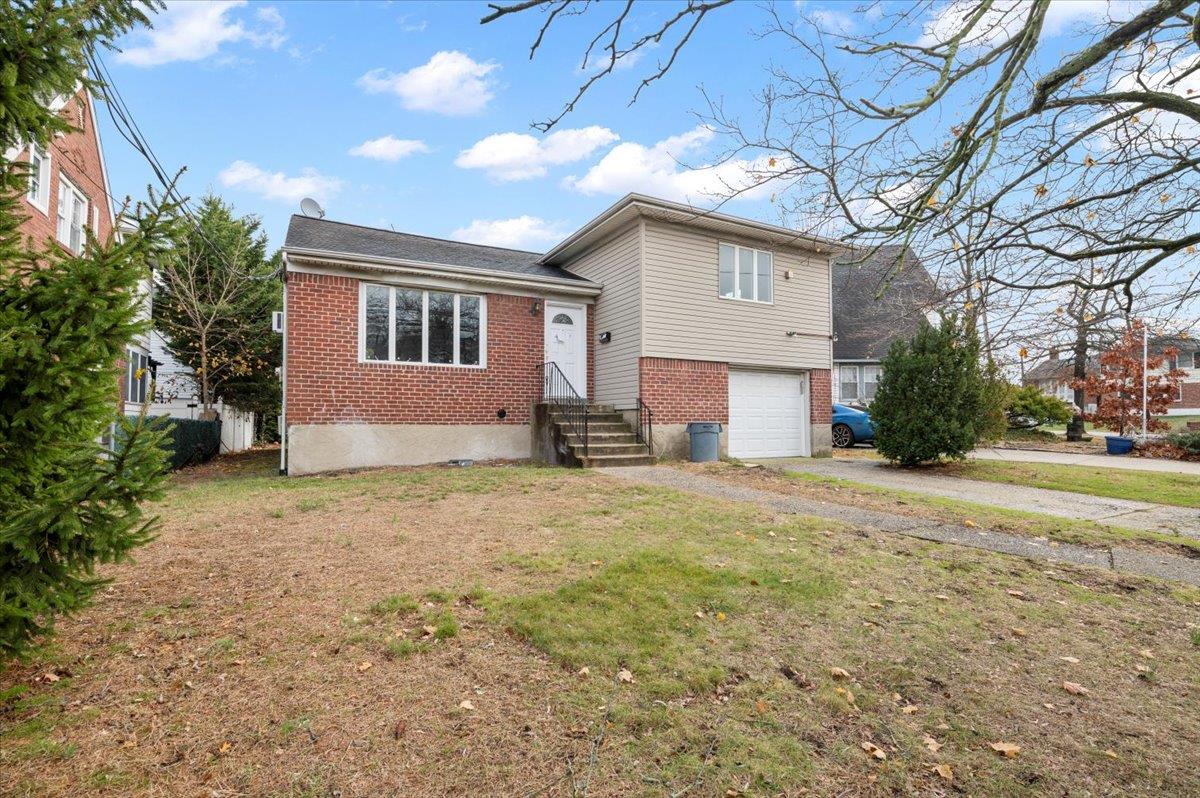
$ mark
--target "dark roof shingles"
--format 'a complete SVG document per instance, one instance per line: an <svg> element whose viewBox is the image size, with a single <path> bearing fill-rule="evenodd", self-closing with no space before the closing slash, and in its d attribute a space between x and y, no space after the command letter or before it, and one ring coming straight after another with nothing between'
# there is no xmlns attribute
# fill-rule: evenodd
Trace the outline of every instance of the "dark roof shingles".
<svg viewBox="0 0 1200 798"><path fill-rule="evenodd" d="M310 250L359 256L405 260L535 277L586 281L580 277L560 268L539 263L540 253L486 246L434 238L297 215L292 215L283 248Z"/></svg>
<svg viewBox="0 0 1200 798"><path fill-rule="evenodd" d="M937 288L929 274L911 251L899 246L884 246L861 263L856 262L859 255L848 253L835 257L833 264L833 311L835 340L833 344L833 360L880 360L895 340L909 340L915 335L926 312L934 307L939 299ZM897 260L907 252L903 268L896 272Z"/></svg>

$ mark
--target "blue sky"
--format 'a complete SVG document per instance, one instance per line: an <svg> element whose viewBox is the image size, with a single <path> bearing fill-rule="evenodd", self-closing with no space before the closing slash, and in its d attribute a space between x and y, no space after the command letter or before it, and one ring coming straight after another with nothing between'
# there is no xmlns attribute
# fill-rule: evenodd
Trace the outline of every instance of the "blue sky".
<svg viewBox="0 0 1200 798"><path fill-rule="evenodd" d="M213 190L242 212L261 215L273 248L281 244L287 221L302 196L316 196L326 208L327 218L424 234L543 250L630 190L701 202L714 184L712 173L682 168L708 163L722 145L701 127L693 112L702 106L698 85L725 96L731 108L754 113L751 91L764 83L768 54L745 35L763 22L761 7L749 3L723 11L705 24L671 73L628 106L635 84L659 53L601 82L549 140L529 127L556 112L581 82L579 33L552 36L532 63L527 54L540 15L524 15L481 26L486 3L244 3L172 5L149 34L137 32L121 42L123 52L104 56L114 81L154 151L168 169L188 166L182 190L194 197ZM142 197L153 176L139 154L120 138L99 109L113 194ZM770 203L761 196L728 205L730 212L772 220ZM644 29L673 5L647 6L634 24Z"/></svg>

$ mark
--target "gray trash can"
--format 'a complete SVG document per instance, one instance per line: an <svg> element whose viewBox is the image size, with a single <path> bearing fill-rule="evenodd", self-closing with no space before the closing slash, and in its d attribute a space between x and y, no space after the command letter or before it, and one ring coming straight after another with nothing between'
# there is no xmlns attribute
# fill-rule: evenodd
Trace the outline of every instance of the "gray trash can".
<svg viewBox="0 0 1200 798"><path fill-rule="evenodd" d="M692 462L702 462L715 461L719 459L719 442L721 427L720 422L690 422L687 426L687 431L690 437L690 458Z"/></svg>

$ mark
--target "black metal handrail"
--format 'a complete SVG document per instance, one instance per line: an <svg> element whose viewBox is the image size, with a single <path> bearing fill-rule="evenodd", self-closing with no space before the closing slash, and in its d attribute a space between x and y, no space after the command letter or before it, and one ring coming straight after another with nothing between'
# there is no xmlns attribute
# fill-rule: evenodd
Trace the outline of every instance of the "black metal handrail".
<svg viewBox="0 0 1200 798"><path fill-rule="evenodd" d="M650 455L654 456L653 437L653 410L639 396L637 400L638 420L636 434L638 442L646 445Z"/></svg>
<svg viewBox="0 0 1200 798"><path fill-rule="evenodd" d="M584 457L588 456L588 428L589 410L587 400L580 395L555 362L551 361L538 365L542 373L542 400L562 416L571 430L582 441L582 453Z"/></svg>

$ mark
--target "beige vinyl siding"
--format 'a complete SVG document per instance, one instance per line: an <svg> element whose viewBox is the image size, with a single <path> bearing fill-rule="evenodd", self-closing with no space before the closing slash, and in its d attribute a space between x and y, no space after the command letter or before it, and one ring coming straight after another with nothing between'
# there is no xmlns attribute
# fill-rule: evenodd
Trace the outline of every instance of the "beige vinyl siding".
<svg viewBox="0 0 1200 798"><path fill-rule="evenodd" d="M782 247L739 236L725 236L681 225L646 220L643 247L643 356L729 362L733 366L761 366L781 368L831 368L830 276L828 256L793 247ZM718 242L761 248L773 252L773 304L718 298ZM792 279L783 277L790 268ZM788 338L787 331L799 334Z"/></svg>
<svg viewBox="0 0 1200 798"><path fill-rule="evenodd" d="M595 401L623 409L635 406L638 393L638 360L640 344L640 226L634 222L564 266L569 271L604 285L596 302L595 319L595 334L587 344L595 350ZM595 336L607 331L612 333L611 343L600 344Z"/></svg>

